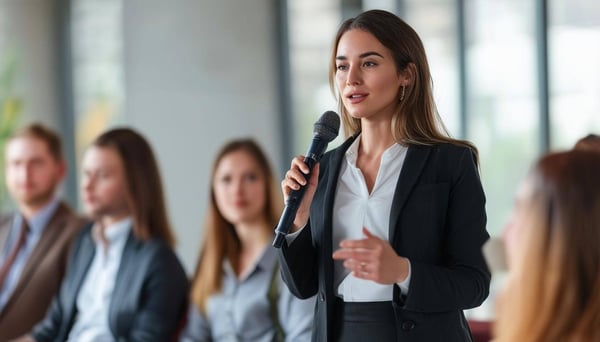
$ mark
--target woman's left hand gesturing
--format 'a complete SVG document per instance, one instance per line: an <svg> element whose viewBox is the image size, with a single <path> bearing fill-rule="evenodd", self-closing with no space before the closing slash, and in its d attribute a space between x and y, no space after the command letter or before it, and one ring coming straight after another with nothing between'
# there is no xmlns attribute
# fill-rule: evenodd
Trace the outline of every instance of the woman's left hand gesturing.
<svg viewBox="0 0 600 342"><path fill-rule="evenodd" d="M340 242L340 248L333 253L333 259L340 260L344 260L344 267L351 271L355 277L374 281L380 284L390 284L399 283L406 279L409 267L407 259L397 255L388 242L373 235L370 231L363 227L364 239L356 240L344 240Z"/></svg>

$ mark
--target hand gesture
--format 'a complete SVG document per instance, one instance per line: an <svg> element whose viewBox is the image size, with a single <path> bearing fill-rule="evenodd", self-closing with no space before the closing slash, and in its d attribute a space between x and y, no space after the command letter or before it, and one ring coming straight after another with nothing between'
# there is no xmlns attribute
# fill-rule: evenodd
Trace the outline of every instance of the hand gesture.
<svg viewBox="0 0 600 342"><path fill-rule="evenodd" d="M340 242L340 248L333 253L333 259L340 260L344 260L343 266L351 271L355 277L374 281L380 284L390 284L399 283L406 279L408 275L408 259L398 256L391 246L388 241L382 240L363 227L364 239L356 240L344 240Z"/></svg>

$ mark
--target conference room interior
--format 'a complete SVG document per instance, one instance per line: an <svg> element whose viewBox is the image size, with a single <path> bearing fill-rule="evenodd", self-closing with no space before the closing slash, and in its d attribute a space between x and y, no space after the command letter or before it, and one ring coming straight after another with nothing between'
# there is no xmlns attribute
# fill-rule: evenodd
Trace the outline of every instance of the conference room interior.
<svg viewBox="0 0 600 342"><path fill-rule="evenodd" d="M332 39L341 21L368 9L379 8L395 12L413 26L423 40L430 64L437 108L452 137L470 140L479 148L481 178L487 198L488 230L493 237L500 236L511 210L516 189L534 160L545 152L570 149L577 140L590 133L600 132L600 2L592 0L265 0L243 1L231 0L0 0L0 111L1 145L12 129L37 120L59 130L64 142L70 170L60 192L74 208L82 209L78 193L78 166L85 148L95 136L109 128L126 125L141 131L152 144L160 162L170 217L177 236L177 252L190 275L197 260L209 188L210 163L218 148L231 138L252 137L266 150L280 178L293 156L304 153L312 137L312 125L323 112L338 109L327 79ZM473 321L491 321L494 314L493 299L501 285L504 272L494 272L489 300L480 307L466 312ZM2 184L0 208L5 212L15 208ZM343 140L342 134L328 146L338 146Z"/></svg>

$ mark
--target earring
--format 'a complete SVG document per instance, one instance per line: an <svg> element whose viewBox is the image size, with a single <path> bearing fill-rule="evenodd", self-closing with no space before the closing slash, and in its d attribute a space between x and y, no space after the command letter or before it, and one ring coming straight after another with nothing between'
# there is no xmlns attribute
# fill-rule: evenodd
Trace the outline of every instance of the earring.
<svg viewBox="0 0 600 342"><path fill-rule="evenodd" d="M402 85L401 90L400 98L399 100L401 103L404 99L405 95L405 90L406 86L404 85Z"/></svg>

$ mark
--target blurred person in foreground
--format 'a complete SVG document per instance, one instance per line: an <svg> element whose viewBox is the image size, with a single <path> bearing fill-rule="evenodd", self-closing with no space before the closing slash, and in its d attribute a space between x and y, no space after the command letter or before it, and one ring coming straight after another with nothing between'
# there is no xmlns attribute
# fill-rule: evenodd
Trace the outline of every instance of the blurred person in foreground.
<svg viewBox="0 0 600 342"><path fill-rule="evenodd" d="M574 149L581 150L587 150L591 151L600 152L600 136L595 134L590 134L582 138L577 141L574 147Z"/></svg>
<svg viewBox="0 0 600 342"><path fill-rule="evenodd" d="M569 342L600 341L600 158L597 152L576 149L568 152L552 153L541 158L534 166L518 191L512 216L505 229L504 235L508 265L507 282L497 300L497 320L494 327L495 342Z"/></svg>

